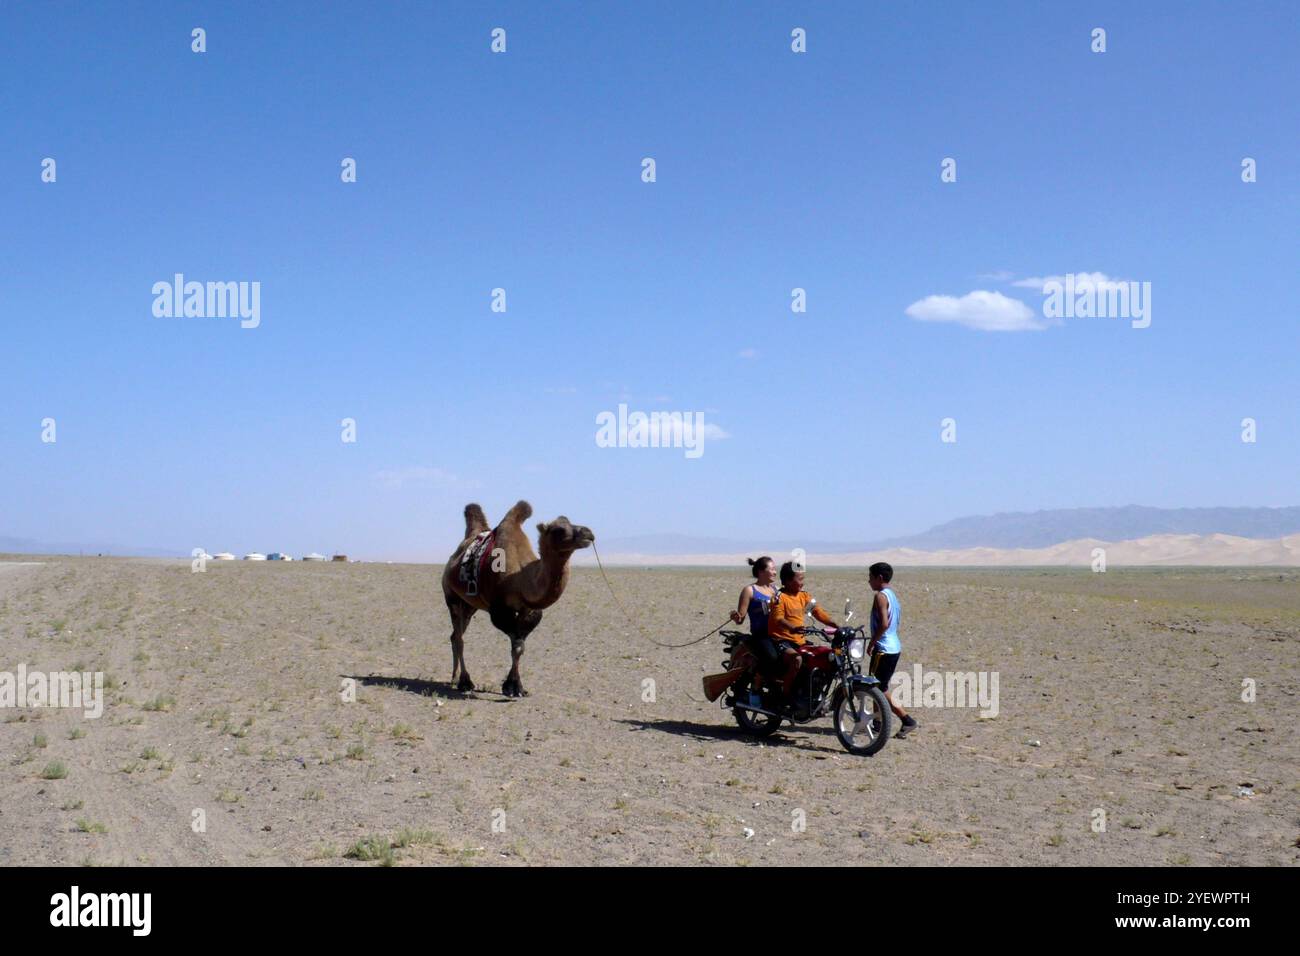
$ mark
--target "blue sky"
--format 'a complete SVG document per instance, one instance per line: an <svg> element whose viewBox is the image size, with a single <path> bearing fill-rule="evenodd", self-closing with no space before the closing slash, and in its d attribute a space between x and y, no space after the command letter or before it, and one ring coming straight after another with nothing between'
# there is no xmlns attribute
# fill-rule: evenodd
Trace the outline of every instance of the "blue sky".
<svg viewBox="0 0 1300 956"><path fill-rule="evenodd" d="M0 34L0 323L0 536L218 550L344 550L364 557L441 559L457 543L463 503L479 499L493 518L522 496L546 519L562 512L607 538L664 532L750 539L861 540L915 531L957 516L995 511L1137 503L1169 506L1294 504L1300 463L1296 359L1300 16L1292 4L415 4L133 3L104 8L56 3L5 6ZM1041 294L1014 281L1074 272L1152 283L1152 326L1111 318L1074 319L1039 331L993 332L908 317L913 302L986 289L1041 309ZM678 449L597 448L595 417L623 402L633 409L700 412L725 433L693 461ZM261 282L261 326L243 330L234 318L155 318L151 286L180 272L192 280ZM507 53L490 53L492 28L507 29ZM1258 183L1241 183L1242 158L1258 161ZM340 182L342 158L357 159L358 182ZM807 289L807 313L790 312L792 288ZM790 51L792 28L806 28L808 53ZM1242 418L1258 420L1258 442L1240 441ZM940 421L957 419L957 443L940 442ZM190 51L192 28L207 29L207 53ZM1107 29L1107 52L1090 52L1090 31ZM957 159L957 182L939 181L944 157ZM642 157L656 159L657 182L641 182ZM341 419L357 420L357 442L341 442ZM40 442L45 417L57 420L57 443ZM57 182L41 182L43 158L57 160ZM507 312L489 309L495 287L506 289Z"/></svg>

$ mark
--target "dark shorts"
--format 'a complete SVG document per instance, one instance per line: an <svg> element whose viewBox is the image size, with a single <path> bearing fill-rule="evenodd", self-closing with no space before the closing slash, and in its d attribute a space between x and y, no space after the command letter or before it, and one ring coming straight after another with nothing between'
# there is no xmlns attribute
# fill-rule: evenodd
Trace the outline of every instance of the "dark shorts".
<svg viewBox="0 0 1300 956"><path fill-rule="evenodd" d="M784 668L781 661L785 648L791 646L786 642L779 643L767 635L752 635L746 640L757 661L760 673L766 678L775 679L780 677Z"/></svg>
<svg viewBox="0 0 1300 956"><path fill-rule="evenodd" d="M878 652L873 655L870 673L875 676L882 686L882 690L888 690L889 684L901 655L899 653L887 654Z"/></svg>

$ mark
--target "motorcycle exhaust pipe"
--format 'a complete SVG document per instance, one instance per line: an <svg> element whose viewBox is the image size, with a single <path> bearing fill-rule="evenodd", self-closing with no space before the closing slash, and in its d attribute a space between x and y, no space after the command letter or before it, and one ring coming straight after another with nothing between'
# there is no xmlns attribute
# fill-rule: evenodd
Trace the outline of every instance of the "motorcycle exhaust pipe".
<svg viewBox="0 0 1300 956"><path fill-rule="evenodd" d="M733 709L738 709L753 713L774 717L786 717L787 715L781 714L757 707L738 702L733 705Z"/></svg>

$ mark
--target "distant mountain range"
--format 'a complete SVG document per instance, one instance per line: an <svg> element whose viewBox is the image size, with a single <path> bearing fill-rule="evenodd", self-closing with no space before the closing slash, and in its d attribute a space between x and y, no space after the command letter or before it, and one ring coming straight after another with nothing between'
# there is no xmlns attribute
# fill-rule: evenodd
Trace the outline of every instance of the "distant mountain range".
<svg viewBox="0 0 1300 956"><path fill-rule="evenodd" d="M644 535L598 541L603 552L649 555L662 554L735 554L765 549L765 553L785 552L797 546L811 553L852 553L891 549L942 550L977 548L1042 548L1080 539L1125 541L1165 534L1226 535L1255 539L1272 539L1300 533L1300 507L1266 508L1235 507L1170 509L1134 505L1121 507L1086 508L1003 513L954 519L914 535L877 540L814 541L770 540L762 542L678 534Z"/></svg>
<svg viewBox="0 0 1300 956"><path fill-rule="evenodd" d="M905 549L923 551L975 549L1038 549L1083 539L1118 542L1163 535L1225 535L1249 539L1278 539L1300 533L1300 507L1264 508L1238 507L1170 509L1133 505L1121 507L1086 508L1004 513L958 518L913 535L876 540L852 539L841 540L745 539L666 533L600 539L598 544L603 555L652 555L784 554L796 547L822 555ZM91 542L70 544L0 536L0 553L103 554L161 557L188 557L188 551L132 547Z"/></svg>
<svg viewBox="0 0 1300 956"><path fill-rule="evenodd" d="M1100 556L1113 567L1135 566L1272 567L1300 568L1300 534L1264 539L1216 534L1162 534L1116 542L1084 537L1042 548L976 548L924 550L905 548L878 548L863 552L807 552L810 565L820 568L862 568L875 561L886 561L899 567L1058 567L1091 568ZM728 567L735 571L743 567L744 552L693 553L679 555L620 553L606 555L609 565L707 566ZM573 563L588 566L595 563L588 550L574 556Z"/></svg>
<svg viewBox="0 0 1300 956"><path fill-rule="evenodd" d="M798 546L809 552L829 553L861 550L867 546L850 543L820 540L769 539L759 542L743 539L666 533L620 537L598 538L597 545L602 553L672 554L717 553L737 553L752 552L753 558L765 554L786 553Z"/></svg>
<svg viewBox="0 0 1300 956"><path fill-rule="evenodd" d="M1069 509L1005 513L956 519L918 534L876 542L874 548L910 548L926 550L980 547L1003 548L1039 548L1081 538L1122 541L1164 534L1219 534L1258 539L1280 538L1300 532L1300 507L1268 508L1193 508L1169 509L1133 505L1122 507Z"/></svg>

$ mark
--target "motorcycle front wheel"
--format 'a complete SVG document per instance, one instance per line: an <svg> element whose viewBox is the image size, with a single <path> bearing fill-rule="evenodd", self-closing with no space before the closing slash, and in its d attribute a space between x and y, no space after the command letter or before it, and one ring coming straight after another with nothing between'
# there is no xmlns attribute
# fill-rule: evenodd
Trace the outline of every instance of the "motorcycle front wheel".
<svg viewBox="0 0 1300 956"><path fill-rule="evenodd" d="M883 693L878 686L858 686L852 689L852 697L841 690L836 694L837 698L833 713L833 719L836 735L843 747L852 754L870 756L879 751L888 740L892 722L892 713ZM856 707L859 717L855 721L851 700Z"/></svg>

